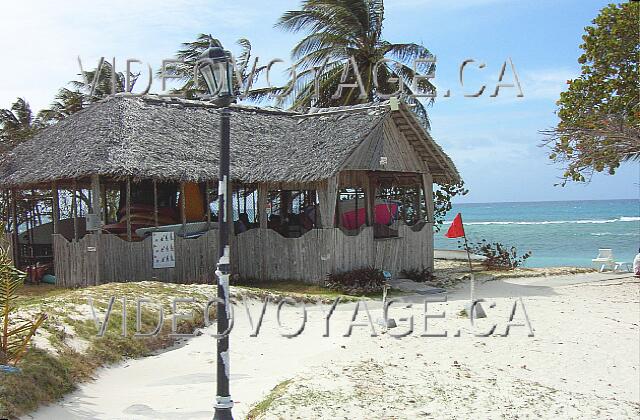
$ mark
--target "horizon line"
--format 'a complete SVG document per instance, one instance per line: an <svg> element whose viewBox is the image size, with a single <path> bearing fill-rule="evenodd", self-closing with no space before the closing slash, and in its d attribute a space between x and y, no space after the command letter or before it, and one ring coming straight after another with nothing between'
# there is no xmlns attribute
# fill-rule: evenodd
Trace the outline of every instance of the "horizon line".
<svg viewBox="0 0 640 420"><path fill-rule="evenodd" d="M475 202L471 202L453 203L453 205L479 204L503 204L526 203L541 203L564 202L573 202L596 201L624 201L635 200L640 201L640 197L638 198L622 198L600 199L582 199L560 200L549 200L513 201L496 201L488 202L490 201Z"/></svg>

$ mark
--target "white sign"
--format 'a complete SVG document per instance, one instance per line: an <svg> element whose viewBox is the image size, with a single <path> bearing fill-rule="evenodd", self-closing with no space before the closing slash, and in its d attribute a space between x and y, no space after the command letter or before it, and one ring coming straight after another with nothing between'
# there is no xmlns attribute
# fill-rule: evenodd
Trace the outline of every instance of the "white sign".
<svg viewBox="0 0 640 420"><path fill-rule="evenodd" d="M97 231L101 230L102 226L102 221L99 214L95 214L89 213L90 214L86 214L86 230L89 231Z"/></svg>
<svg viewBox="0 0 640 420"><path fill-rule="evenodd" d="M153 263L153 269L162 268L171 268L175 267L175 252L174 243L175 241L174 232L153 232L152 235Z"/></svg>

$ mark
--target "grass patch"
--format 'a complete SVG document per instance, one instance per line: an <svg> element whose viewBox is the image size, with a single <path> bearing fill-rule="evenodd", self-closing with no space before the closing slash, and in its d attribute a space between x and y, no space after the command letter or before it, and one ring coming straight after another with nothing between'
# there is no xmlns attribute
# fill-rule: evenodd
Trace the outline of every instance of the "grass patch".
<svg viewBox="0 0 640 420"><path fill-rule="evenodd" d="M275 386L265 398L252 407L246 418L249 420L253 420L258 419L264 415L270 408L276 400L284 395L287 389L291 384L294 381L290 379L282 382Z"/></svg>
<svg viewBox="0 0 640 420"><path fill-rule="evenodd" d="M304 296L321 298L334 300L338 297L345 297L346 295L315 284L308 284L292 281L269 281L267 282L242 282L236 285L237 288L246 290L258 293L263 292L268 292L285 297L299 298Z"/></svg>
<svg viewBox="0 0 640 420"><path fill-rule="evenodd" d="M59 288L54 285L45 284L35 285L26 284L17 290L17 296L16 304L18 307L35 304L41 302L43 298L53 297L67 293L72 289Z"/></svg>
<svg viewBox="0 0 640 420"><path fill-rule="evenodd" d="M371 293L360 296L349 295L318 285L299 282L282 280L283 281L254 282L242 281L233 286L238 289L250 292L251 297L262 299L266 296L278 299L285 298L291 298L297 301L303 301L306 303L332 303L337 298L341 298L340 302L354 302L363 297L374 299L382 299L382 292ZM405 294L401 292L391 289L388 292L388 296L401 296Z"/></svg>
<svg viewBox="0 0 640 420"><path fill-rule="evenodd" d="M68 351L55 355L43 350L32 348L19 365L21 372L17 374L6 374L0 373L0 417L15 418L22 414L35 409L41 404L54 402L69 392L74 390L78 382L88 379L98 365L85 356L72 351Z"/></svg>
<svg viewBox="0 0 640 420"><path fill-rule="evenodd" d="M246 288L266 289L278 292L286 293L307 294L323 296L336 297L341 296L341 294L327 288L317 285L291 281L275 281L273 282L240 284L239 286Z"/></svg>
<svg viewBox="0 0 640 420"><path fill-rule="evenodd" d="M197 304L179 303L178 312L182 314L194 313L193 319L179 320L177 328L178 333L187 334L204 325L203 304L217 293L217 285L176 284L157 282L132 282L128 283L111 283L77 289L68 289L47 285L26 285L19 289L18 303L19 315L27 315L44 311L50 317L42 326L35 343L19 366L23 370L16 374L0 374L0 418L16 418L36 409L39 405L54 402L75 389L78 383L90 379L98 367L120 362L126 359L143 357L173 345L171 317L174 313L171 307L171 300L175 297L187 297L196 299ZM353 302L360 297L349 296L316 285L290 281L260 283L246 283L231 289L232 299L245 298L263 299L268 295L273 301L288 298L307 303L331 303L338 297L344 302ZM164 325L159 335L152 337L136 338L136 301L143 296L164 307ZM103 321L110 296L116 297L106 334L102 337L96 337L97 328L90 314L87 298L93 299L98 318ZM147 333L155 330L158 320L158 311L156 306L146 303L143 307L141 332ZM267 407L284 392L289 382L285 381L273 390L265 402L253 412L260 413L261 407ZM122 297L127 297L126 337L122 336ZM215 319L215 304L211 308L210 319ZM381 295L375 294L367 297L380 299Z"/></svg>
<svg viewBox="0 0 640 420"><path fill-rule="evenodd" d="M22 370L14 374L0 373L0 418L16 418L35 409L41 404L54 402L75 389L78 383L88 380L99 367L120 362L128 358L144 357L174 344L171 317L174 313L171 307L171 298L176 297L194 297L197 304L180 303L177 309L180 314L194 313L192 319L179 320L176 333L190 334L204 325L203 305L216 286L206 285L168 285L152 282L137 283L114 283L80 289L65 289L46 286L27 286L20 289L19 314L42 311L49 314L49 318L41 328L39 348L32 346L18 367ZM162 306L165 314L163 326L157 336L140 338L134 336L136 332L136 300L143 297L150 298ZM110 296L117 296L105 335L98 338L95 322L90 316L87 304L87 297L92 297L98 318L102 323ZM141 333L147 333L155 330L158 323L158 309L150 305L143 307L141 318ZM122 335L122 296L127 296L126 336ZM215 306L211 306L210 319L215 319ZM77 343L82 343L80 350Z"/></svg>

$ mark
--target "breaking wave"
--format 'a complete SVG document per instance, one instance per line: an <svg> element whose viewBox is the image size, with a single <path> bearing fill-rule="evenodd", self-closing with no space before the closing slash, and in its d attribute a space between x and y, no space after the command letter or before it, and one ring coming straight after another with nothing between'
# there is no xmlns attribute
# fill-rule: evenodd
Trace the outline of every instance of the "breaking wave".
<svg viewBox="0 0 640 420"><path fill-rule="evenodd" d="M549 221L498 221L476 222L464 222L465 225L545 225L568 224L600 224L622 222L636 222L640 221L640 217L635 217L623 216L615 219L591 220L571 220ZM448 221L444 223L450 224L453 221Z"/></svg>
<svg viewBox="0 0 640 420"><path fill-rule="evenodd" d="M605 232L601 232L599 233L590 233L591 236L640 236L640 232L632 233L634 232L622 233Z"/></svg>

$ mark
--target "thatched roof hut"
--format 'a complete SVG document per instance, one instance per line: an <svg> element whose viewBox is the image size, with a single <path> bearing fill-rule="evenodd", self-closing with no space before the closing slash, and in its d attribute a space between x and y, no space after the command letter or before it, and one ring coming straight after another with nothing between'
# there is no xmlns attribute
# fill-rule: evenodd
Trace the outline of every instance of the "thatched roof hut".
<svg viewBox="0 0 640 420"><path fill-rule="evenodd" d="M206 102L148 97L110 97L42 131L4 156L0 165L0 188L24 188L98 175L112 178L153 179L164 181L202 182L216 180L218 173L218 157L220 110ZM315 110L305 114L237 105L231 107L231 179L240 182L305 182L322 180L336 174L354 151L365 141L374 141L382 135L384 121L392 120L414 147L436 182L456 181L460 177L450 159L421 126L411 111L402 103L397 111L391 111L389 102Z"/></svg>
<svg viewBox="0 0 640 420"><path fill-rule="evenodd" d="M3 156L0 162L0 187L13 202L7 220L12 226L14 257L23 266L43 262L52 266L59 283L68 287L106 282L155 278L168 282L211 281L217 254L217 188L221 110L208 102L152 97L114 96L101 101L45 129ZM326 274L362 267L377 267L397 275L404 269L433 268L434 183L454 183L461 180L456 168L406 105L392 101L336 108L316 109L303 113L236 105L231 106L231 181L224 212L231 216L235 231L230 236L233 274L248 279L286 279L322 283ZM52 196L43 207L51 214L43 219L38 206L31 202L19 209L15 203L21 199L18 190L33 189ZM175 246L170 257L156 251L151 236L176 233ZM62 190L66 201L64 218L59 203Z"/></svg>

